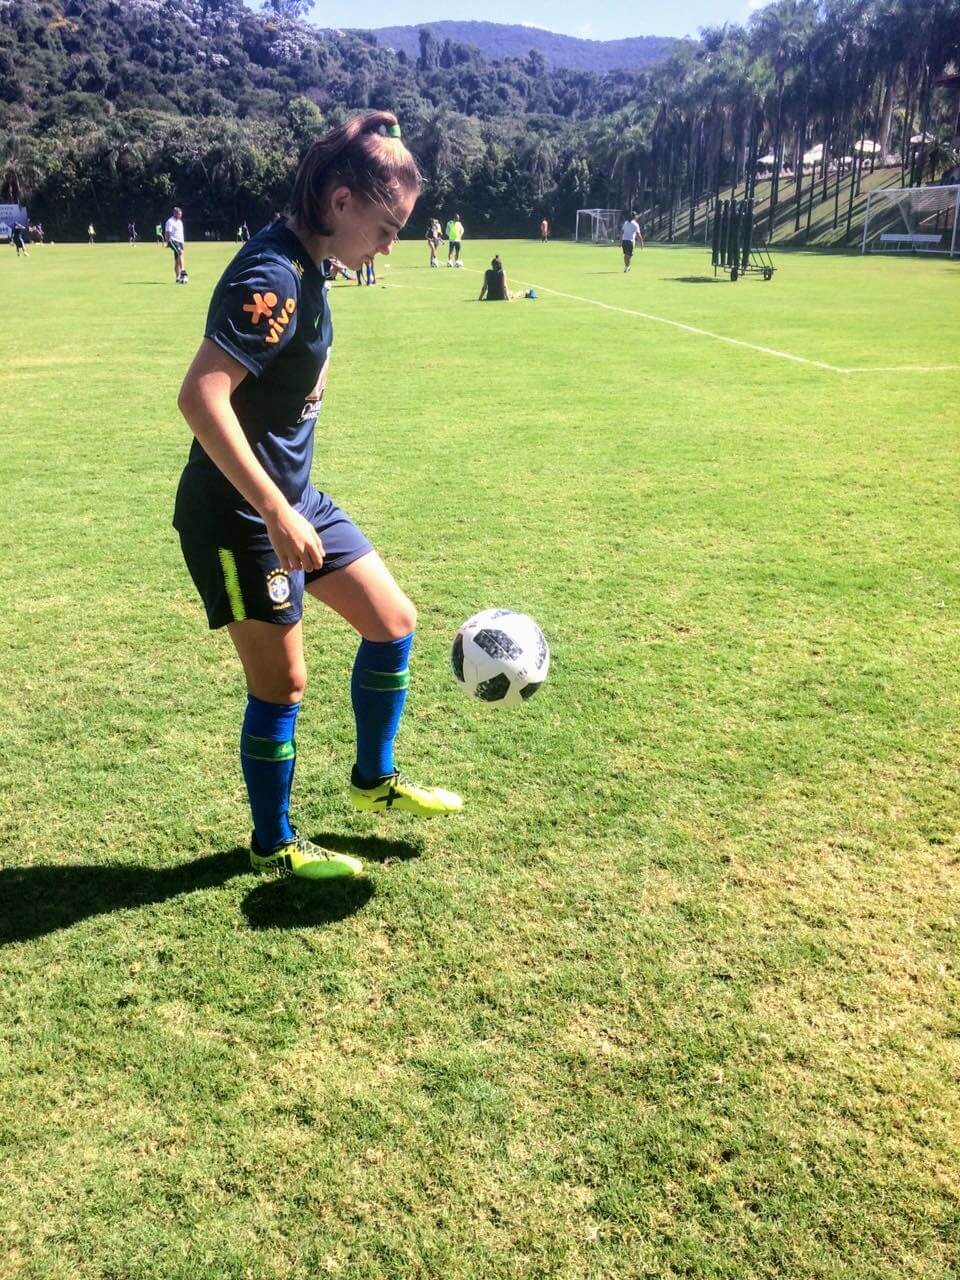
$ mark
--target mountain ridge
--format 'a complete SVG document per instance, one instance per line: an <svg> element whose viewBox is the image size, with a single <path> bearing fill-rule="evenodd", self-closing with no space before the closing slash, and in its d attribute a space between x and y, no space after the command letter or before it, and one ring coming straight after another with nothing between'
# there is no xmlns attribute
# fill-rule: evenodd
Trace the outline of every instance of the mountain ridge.
<svg viewBox="0 0 960 1280"><path fill-rule="evenodd" d="M369 29L380 44L414 57L419 54L419 30L430 30L439 42L446 40L471 45L489 59L523 58L533 49L543 56L548 67L605 73L617 70L645 68L663 59L685 42L677 38L650 35L603 41L566 35L528 26L466 20L442 20L412 25L391 26Z"/></svg>

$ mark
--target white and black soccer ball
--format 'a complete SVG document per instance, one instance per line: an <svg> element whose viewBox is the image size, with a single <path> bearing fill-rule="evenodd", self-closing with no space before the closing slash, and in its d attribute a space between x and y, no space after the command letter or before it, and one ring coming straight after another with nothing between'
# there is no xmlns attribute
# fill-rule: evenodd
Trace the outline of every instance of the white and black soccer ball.
<svg viewBox="0 0 960 1280"><path fill-rule="evenodd" d="M469 695L483 701L502 706L519 705L531 697L540 687L547 675L550 663L549 647L541 629L530 616L507 609L490 609L478 613L466 620L457 631L451 650L451 662L457 685Z"/></svg>

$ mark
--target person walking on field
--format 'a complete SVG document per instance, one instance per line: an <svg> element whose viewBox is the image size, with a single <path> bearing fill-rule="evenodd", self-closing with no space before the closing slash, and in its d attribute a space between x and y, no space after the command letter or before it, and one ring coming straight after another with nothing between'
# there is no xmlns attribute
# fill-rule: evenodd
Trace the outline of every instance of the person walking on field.
<svg viewBox="0 0 960 1280"><path fill-rule="evenodd" d="M95 230L94 226L91 222L88 226L88 244L95 244Z"/></svg>
<svg viewBox="0 0 960 1280"><path fill-rule="evenodd" d="M640 248L643 249L643 238L637 218L638 216L634 211L628 220L623 223L621 245L624 262L624 273L630 272L635 243L639 240Z"/></svg>
<svg viewBox="0 0 960 1280"><path fill-rule="evenodd" d="M185 284L189 282L188 274L185 268L184 255L184 230L182 218L182 211L180 207L174 207L171 215L164 224L164 241L174 254L175 284Z"/></svg>
<svg viewBox="0 0 960 1280"><path fill-rule="evenodd" d="M209 628L226 627L246 677L247 699L240 738L241 764L253 821L251 867L314 879L359 875L364 868L355 857L311 843L291 824L290 803L297 748L296 725L306 682L302 617L305 593L343 617L360 635L351 684L357 748L347 793L354 809L380 813L390 809L423 818L456 812L464 802L450 790L411 783L394 764L394 743L407 695L416 610L358 526L310 481L316 420L322 404L333 338L326 265L334 258L356 271L366 255L389 254L419 195L420 175L393 113L378 111L350 119L311 144L300 165L291 196L292 216L268 225L239 250L214 289L202 342L184 380L177 403L195 437L178 489L174 518L187 566L206 608ZM373 437L368 446L400 466L386 442Z"/></svg>
<svg viewBox="0 0 960 1280"><path fill-rule="evenodd" d="M23 225L19 223L15 223L12 234L12 240L16 250L16 257L23 255L28 258L29 254L26 248L25 235L25 229Z"/></svg>
<svg viewBox="0 0 960 1280"><path fill-rule="evenodd" d="M543 218L540 223L540 235L541 243L545 243L548 241L549 233L549 223L547 218Z"/></svg>
<svg viewBox="0 0 960 1280"><path fill-rule="evenodd" d="M447 267L453 267L455 262L457 268L461 266L460 258L462 241L464 234L464 229L459 214L455 214L453 219L447 222L446 234L449 242L448 247Z"/></svg>

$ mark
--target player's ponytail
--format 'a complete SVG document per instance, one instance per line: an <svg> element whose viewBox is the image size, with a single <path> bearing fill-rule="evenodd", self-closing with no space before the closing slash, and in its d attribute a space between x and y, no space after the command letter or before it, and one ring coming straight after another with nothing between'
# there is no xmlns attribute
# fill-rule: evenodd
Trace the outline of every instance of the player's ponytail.
<svg viewBox="0 0 960 1280"><path fill-rule="evenodd" d="M305 230L313 234L330 234L325 218L331 189L344 185L372 203L389 206L400 192L419 191L422 180L414 158L401 140L400 128L396 116L387 111L376 111L353 117L314 142L303 157L296 176L291 201L291 209L295 219Z"/></svg>

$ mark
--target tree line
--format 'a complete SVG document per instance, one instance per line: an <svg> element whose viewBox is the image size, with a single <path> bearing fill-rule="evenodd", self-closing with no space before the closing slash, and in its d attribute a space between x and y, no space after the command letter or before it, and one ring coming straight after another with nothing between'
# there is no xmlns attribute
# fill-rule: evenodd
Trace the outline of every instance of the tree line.
<svg viewBox="0 0 960 1280"><path fill-rule="evenodd" d="M602 75L547 67L540 53L491 61L469 46L422 30L417 58L382 48L369 33L320 31L302 21L302 0L271 0L259 14L235 0L8 0L0 9L0 199L25 204L55 239L79 235L89 222L119 234L131 219L151 223L175 201L187 209L192 229L228 235L242 219L256 225L286 203L298 158L312 139L351 112L373 107L396 110L426 178L419 219L457 209L473 234L529 234L544 214L560 229L572 228L575 208L591 205L643 209L651 230L676 239L692 233L697 208L728 188L750 194L762 159L768 159L771 224L776 213L781 172L801 175L792 192L799 229L803 200L828 195L844 170L895 157L903 184L936 178L957 163L957 92L949 78L960 69L960 5L935 0L777 0L740 25L706 29L653 68ZM821 149L812 170L802 159L816 143Z"/></svg>

